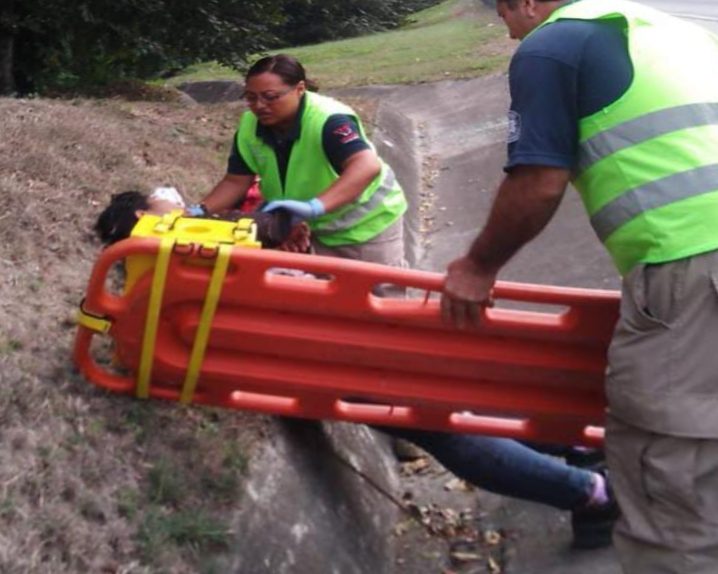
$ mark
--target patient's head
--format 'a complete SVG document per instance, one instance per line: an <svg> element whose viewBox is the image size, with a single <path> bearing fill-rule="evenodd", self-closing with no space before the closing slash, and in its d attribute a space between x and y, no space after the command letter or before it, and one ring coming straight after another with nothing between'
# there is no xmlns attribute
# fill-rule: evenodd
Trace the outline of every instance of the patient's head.
<svg viewBox="0 0 718 574"><path fill-rule="evenodd" d="M110 245L129 237L139 218L146 214L161 216L183 207L182 199L180 195L156 193L163 188L159 188L149 196L137 191L126 191L112 196L110 203L99 216L95 224L94 228L100 239L105 245ZM292 228L292 215L285 210L279 209L269 213L254 212L244 213L237 211L225 212L223 219L235 220L241 217L253 219L257 227L257 238L265 248L278 248L288 237Z"/></svg>
<svg viewBox="0 0 718 574"><path fill-rule="evenodd" d="M112 196L110 203L99 216L94 228L102 242L109 245L126 238L130 236L132 230L139 219L143 214L163 215L181 207L176 202L152 195L148 196L138 191L125 191Z"/></svg>

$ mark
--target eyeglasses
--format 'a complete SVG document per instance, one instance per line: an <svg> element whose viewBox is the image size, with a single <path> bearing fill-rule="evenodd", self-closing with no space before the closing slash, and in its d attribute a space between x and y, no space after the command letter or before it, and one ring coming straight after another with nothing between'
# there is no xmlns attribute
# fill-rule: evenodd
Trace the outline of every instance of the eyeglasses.
<svg viewBox="0 0 718 574"><path fill-rule="evenodd" d="M277 92L249 93L245 92L242 97L248 104L253 105L260 101L266 104L270 105L289 93L297 87L295 85L284 90Z"/></svg>

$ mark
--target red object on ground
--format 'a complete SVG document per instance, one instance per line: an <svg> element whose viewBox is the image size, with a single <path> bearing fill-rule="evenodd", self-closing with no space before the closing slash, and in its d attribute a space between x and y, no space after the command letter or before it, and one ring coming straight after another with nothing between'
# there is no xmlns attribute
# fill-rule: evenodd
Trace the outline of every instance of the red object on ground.
<svg viewBox="0 0 718 574"><path fill-rule="evenodd" d="M244 213L254 212L264 201L260 191L259 181L255 179L255 181L250 187L244 200L238 209Z"/></svg>
<svg viewBox="0 0 718 574"><path fill-rule="evenodd" d="M481 328L462 331L442 323L436 296L442 289L443 275L340 259L233 247L192 403L202 404L289 416L495 435L557 443L600 445L605 411L603 383L607 347L618 315L619 294L615 292L499 282L494 289L497 307L485 310ZM152 365L150 397L178 401L212 269L212 252L197 245L177 245L170 259ZM95 265L82 310L88 315L103 318L115 345L116 358L131 374L138 371L153 273L150 269L125 296L108 293L105 278L112 265L130 255L157 254L159 241L153 238L132 238L105 249ZM118 392L135 394L135 376L115 373L94 361L91 345L96 330L80 325L73 354L76 365L93 384ZM425 299L382 299L374 296L371 288L380 283L392 283L427 292ZM326 279L288 276L272 273L273 268L297 269Z"/></svg>

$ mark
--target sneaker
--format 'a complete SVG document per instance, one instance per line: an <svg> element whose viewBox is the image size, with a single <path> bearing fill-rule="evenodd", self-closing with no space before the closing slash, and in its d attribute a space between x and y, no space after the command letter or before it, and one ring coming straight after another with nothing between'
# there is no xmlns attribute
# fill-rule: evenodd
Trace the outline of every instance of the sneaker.
<svg viewBox="0 0 718 574"><path fill-rule="evenodd" d="M592 505L573 510L571 521L573 533L573 548L580 549L596 549L611 546L613 528L620 515L620 511L608 478L608 474L605 468L597 468L593 467L592 472L598 472L603 475L607 482L608 502L602 505Z"/></svg>

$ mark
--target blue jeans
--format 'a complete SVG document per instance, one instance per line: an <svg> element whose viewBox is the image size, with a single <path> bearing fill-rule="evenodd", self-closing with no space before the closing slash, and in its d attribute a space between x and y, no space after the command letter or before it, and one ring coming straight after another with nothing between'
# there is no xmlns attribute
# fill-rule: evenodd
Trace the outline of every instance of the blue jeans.
<svg viewBox="0 0 718 574"><path fill-rule="evenodd" d="M561 456L568 454L571 448L519 442L515 440L470 434L454 434L393 427L376 427L381 431L395 437L409 440L430 454L448 470L460 478L483 489L499 494L546 504L564 510L570 510L581 507L589 501L592 487L592 472L568 465L545 453Z"/></svg>

